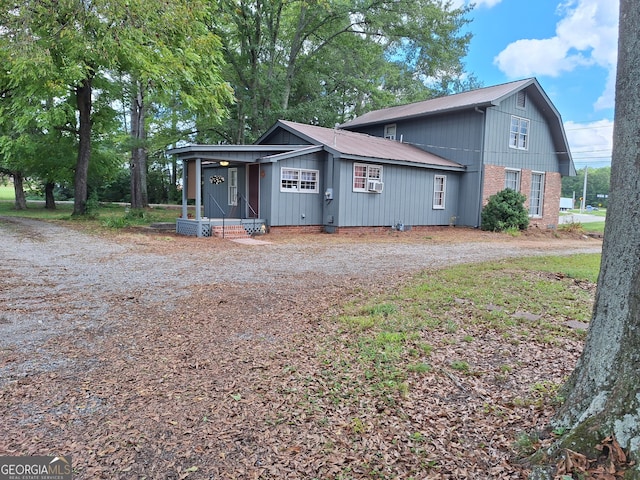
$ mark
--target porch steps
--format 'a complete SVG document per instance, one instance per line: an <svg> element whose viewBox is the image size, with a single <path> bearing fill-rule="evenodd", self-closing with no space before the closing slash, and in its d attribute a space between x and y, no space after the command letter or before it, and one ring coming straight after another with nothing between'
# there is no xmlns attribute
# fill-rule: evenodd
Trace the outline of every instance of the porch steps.
<svg viewBox="0 0 640 480"><path fill-rule="evenodd" d="M243 225L239 224L233 224L229 225L225 225L224 227L221 225L211 225L211 235L215 237L223 238L228 239L251 238L245 229Z"/></svg>

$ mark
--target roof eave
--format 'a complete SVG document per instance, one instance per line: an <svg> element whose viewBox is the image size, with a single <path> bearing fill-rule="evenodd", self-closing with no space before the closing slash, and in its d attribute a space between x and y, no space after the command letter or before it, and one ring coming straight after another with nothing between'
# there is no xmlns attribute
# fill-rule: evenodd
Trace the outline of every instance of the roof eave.
<svg viewBox="0 0 640 480"><path fill-rule="evenodd" d="M366 127L374 125L386 124L399 121L410 120L417 118L421 118L445 114L458 111L473 110L477 108L486 108L499 105L494 101L486 101L474 104L470 104L441 109L433 111L413 114L414 115L407 115L403 116L391 117L381 120L368 121L366 122L352 124L350 122L340 125L340 129L349 130L353 128Z"/></svg>
<svg viewBox="0 0 640 480"><path fill-rule="evenodd" d="M348 160L372 162L384 164L389 164L438 170L457 171L462 172L466 170L466 166L462 165L442 165L418 162L407 160L402 160L374 157L368 157L350 154L337 154L335 158L339 158Z"/></svg>

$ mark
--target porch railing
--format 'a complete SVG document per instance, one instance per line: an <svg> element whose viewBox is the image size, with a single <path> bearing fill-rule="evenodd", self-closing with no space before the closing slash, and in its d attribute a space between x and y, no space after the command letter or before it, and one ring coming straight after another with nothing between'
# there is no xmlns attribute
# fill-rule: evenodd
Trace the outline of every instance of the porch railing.
<svg viewBox="0 0 640 480"><path fill-rule="evenodd" d="M212 206L211 201L212 201L221 213L222 223L222 238L226 237L225 236L225 220L226 214L224 210L210 192L208 195L209 207L208 211L212 211ZM209 223L211 229L211 218L209 215Z"/></svg>
<svg viewBox="0 0 640 480"><path fill-rule="evenodd" d="M256 230L256 222L258 215L249 202L247 198L242 195L243 194L238 193L237 196L240 199L245 202L245 213L249 212L250 210L252 214L251 216L253 220L253 227L252 231L255 232Z"/></svg>

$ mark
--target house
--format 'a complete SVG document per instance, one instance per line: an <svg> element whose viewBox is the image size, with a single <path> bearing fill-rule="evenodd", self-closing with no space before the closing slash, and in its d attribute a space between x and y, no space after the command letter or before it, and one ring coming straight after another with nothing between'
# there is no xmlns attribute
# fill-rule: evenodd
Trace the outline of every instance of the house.
<svg viewBox="0 0 640 480"><path fill-rule="evenodd" d="M448 225L479 226L482 208L490 196L507 187L525 193L532 225L554 229L558 222L562 175L576 175L560 116L536 79L527 79L416 103L370 112L333 129L280 120L253 145L189 145L168 151L184 162L183 214L177 225L178 233L209 235L222 223L243 225L245 230L252 233L262 229L328 232ZM192 197L196 204L196 219L187 219L186 203ZM205 216L200 217L201 205Z"/></svg>

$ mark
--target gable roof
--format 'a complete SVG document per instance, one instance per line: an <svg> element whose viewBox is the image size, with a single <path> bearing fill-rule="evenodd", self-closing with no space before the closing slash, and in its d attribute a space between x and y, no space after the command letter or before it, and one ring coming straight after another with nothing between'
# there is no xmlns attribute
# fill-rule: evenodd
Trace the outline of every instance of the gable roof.
<svg viewBox="0 0 640 480"><path fill-rule="evenodd" d="M341 128L349 129L372 125L435 115L464 110L479 108L486 108L499 105L501 101L521 90L525 90L528 97L532 99L545 117L548 123L563 175L575 175L575 169L560 114L535 78L521 80L423 101L369 112L341 125Z"/></svg>
<svg viewBox="0 0 640 480"><path fill-rule="evenodd" d="M342 158L358 160L368 160L382 162L388 161L403 163L418 164L438 168L453 170L465 170L464 166L431 153L422 150L412 145L382 138L340 129L333 129L288 121L280 120L256 142L260 144L268 139L277 129L281 128L299 137L313 145L323 145L325 149Z"/></svg>
<svg viewBox="0 0 640 480"><path fill-rule="evenodd" d="M530 85L538 82L534 79L527 79L474 90L452 95L444 96L410 104L391 107L366 113L342 125L341 128L349 128L397 120L406 119L478 107L486 107L499 104L501 100Z"/></svg>

